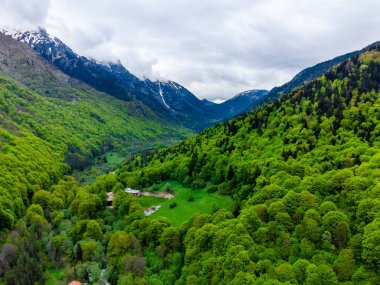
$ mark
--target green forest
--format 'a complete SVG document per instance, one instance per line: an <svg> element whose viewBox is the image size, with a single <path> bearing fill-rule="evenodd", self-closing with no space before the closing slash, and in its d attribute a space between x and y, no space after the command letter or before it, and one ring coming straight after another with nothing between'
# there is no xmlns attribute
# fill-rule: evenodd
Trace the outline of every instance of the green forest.
<svg viewBox="0 0 380 285"><path fill-rule="evenodd" d="M334 67L323 76L266 105L209 129L167 148L162 147L188 135L188 131L147 119L129 116L128 105L109 97L96 96L88 101L88 94L76 90L77 98L66 101L55 97L47 98L5 77L0 78L0 284L66 284L75 279L88 284L168 284L183 285L230 284L380 284L380 47L374 47ZM82 185L70 175L73 169L82 169L91 164L94 158L110 149L126 153L135 150L115 172L99 176L94 183ZM155 191L167 184L166 190L174 191L168 181L187 191L185 197L149 217L144 217L144 204L140 199L124 192L125 187ZM185 203L196 203L198 197L212 197L206 195L219 195L226 198L228 207L216 207L208 213L197 213L185 222L170 219L170 211L179 216ZM112 208L107 207L107 192L114 192ZM145 143L153 140L155 145L147 147Z"/></svg>

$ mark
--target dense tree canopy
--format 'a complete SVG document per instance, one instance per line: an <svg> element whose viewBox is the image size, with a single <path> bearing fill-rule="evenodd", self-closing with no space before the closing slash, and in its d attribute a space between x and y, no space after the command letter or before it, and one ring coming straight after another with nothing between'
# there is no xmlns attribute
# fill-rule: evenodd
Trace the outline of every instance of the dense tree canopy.
<svg viewBox="0 0 380 285"><path fill-rule="evenodd" d="M233 197L236 201L235 217L227 216L223 219L209 216L201 226L187 225L184 237L184 265L179 284L228 283L234 284L240 280L248 280L247 273L259 284L273 281L307 284L334 284L345 281L359 282L359 277L370 282L378 282L377 224L379 193L380 123L379 93L380 81L380 52L374 49L353 58L334 68L319 79L247 115L239 117L208 130L171 148L137 156L130 160L118 173L120 180L142 187L168 179L175 179L194 188L207 188ZM234 266L228 269L230 257Z"/></svg>
<svg viewBox="0 0 380 285"><path fill-rule="evenodd" d="M0 140L0 158L6 167L1 168L0 211L0 280L10 284L43 283L47 278L47 270L53 268L64 271L67 277L92 284L101 284L107 280L112 284L336 284L380 284L380 250L380 123L380 51L373 48L335 67L323 76L267 105L247 114L214 127L173 147L139 154L126 161L115 173L98 177L94 184L82 186L70 176L62 176L68 169L62 153L78 154L77 147L85 154L87 149L81 142L79 133L77 144L68 145L69 139L60 143L58 137L51 140L43 140L21 119L11 127L7 125L12 99L3 100L2 106L9 106L3 116ZM233 197L235 204L233 210L220 209L211 214L195 215L178 229L166 218L146 218L139 199L124 192L125 186L144 188L170 179L176 180L199 191L217 192ZM107 208L105 194L114 191L113 208ZM41 134L51 136L46 127ZM20 159L26 155L36 159ZM0 94L12 94L9 90Z"/></svg>

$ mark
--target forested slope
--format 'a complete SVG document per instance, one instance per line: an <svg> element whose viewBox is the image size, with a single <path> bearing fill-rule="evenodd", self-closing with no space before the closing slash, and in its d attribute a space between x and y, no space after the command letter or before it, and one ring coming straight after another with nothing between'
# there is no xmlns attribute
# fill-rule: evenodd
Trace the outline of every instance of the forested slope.
<svg viewBox="0 0 380 285"><path fill-rule="evenodd" d="M0 112L1 120L0 127L1 135L0 140L1 146L0 150L1 164L0 172L1 180L0 187L6 195L22 196L26 206L34 191L41 189L47 189L61 177L72 169L80 169L91 164L96 156L108 149L115 149L121 151L135 151L152 147L158 147L172 142L185 132L160 122L154 122L141 116L132 116L128 105L109 96L83 93L78 90L72 89L76 97L71 100L52 98L46 98L4 77L0 77ZM4 206L1 210L9 209Z"/></svg>
<svg viewBox="0 0 380 285"><path fill-rule="evenodd" d="M379 136L380 104L380 47L372 47L369 51L359 54L335 67L320 78L253 112L214 127L173 147L133 156L114 174L101 175L93 185L80 186L73 178L65 176L52 187L32 181L35 176L44 181L40 173L27 179L26 197L22 192L23 186L12 184L4 193L1 208L2 229L0 233L0 283L13 284L44 284L47 279L52 284L67 284L74 279L93 284L177 284L380 284L380 250L380 140ZM170 179L176 180L199 191L217 192L234 197L235 206L232 212L222 208L211 215L196 215L189 221L178 228L162 217L156 219L144 217L144 209L137 198L125 193L125 186L144 188ZM64 172L63 156L56 161L56 148L43 138L49 134L45 128L40 139L24 117L20 118L23 109L2 107L4 119L10 113L10 119L2 120L3 138L1 151L5 151L6 158L18 168L22 180L33 168L37 172L48 166L50 178L56 171ZM3 84L6 106L38 96L5 80ZM33 142L35 146L29 154L38 158L36 162L24 168L14 157L18 150ZM108 191L114 192L113 208L107 208L106 199ZM24 95L13 99L11 95L14 90ZM10 173L5 180L15 179Z"/></svg>
<svg viewBox="0 0 380 285"><path fill-rule="evenodd" d="M157 148L169 145L189 135L189 131L179 126L168 124L153 113L149 108L138 102L125 102L95 90L65 75L38 56L26 45L0 34L0 245L0 285L4 281L8 284L43 284L48 277L47 268L61 268L77 261L72 260L72 252L76 250L69 244L60 244L61 239L55 231L61 221L68 222L71 217L76 221L91 217L83 212L94 215L105 206L103 193L99 196L90 194L89 188L80 189L78 183L71 178L63 176L75 169L82 169L92 164L97 156L109 150L113 150L125 155L150 148ZM76 206L70 207L74 197ZM65 248L62 254L58 252L60 248ZM69 268L67 277L72 276ZM78 210L80 202L84 202ZM79 210L80 218L76 217Z"/></svg>
<svg viewBox="0 0 380 285"><path fill-rule="evenodd" d="M157 117L141 104L121 101L103 93L98 92L83 84L71 79L47 64L24 45L2 35L0 39L0 133L0 169L1 213L0 226L12 228L16 220L22 216L22 208L29 205L33 193L40 189L47 189L64 175L74 169L81 169L92 164L95 157L111 149L124 154L172 144L189 133L186 129L165 123Z"/></svg>
<svg viewBox="0 0 380 285"><path fill-rule="evenodd" d="M380 97L380 48L374 47L335 67L320 78L264 107L208 130L197 136L168 149L135 157L118 172L119 178L129 185L141 187L169 179L174 179L195 188L207 185L209 190L233 196L237 203L235 213L218 212L213 216L197 217L183 228L184 263L178 284L277 284L284 281L293 284L333 284L348 281L358 284L379 284L380 252L378 246L380 239L380 163Z"/></svg>

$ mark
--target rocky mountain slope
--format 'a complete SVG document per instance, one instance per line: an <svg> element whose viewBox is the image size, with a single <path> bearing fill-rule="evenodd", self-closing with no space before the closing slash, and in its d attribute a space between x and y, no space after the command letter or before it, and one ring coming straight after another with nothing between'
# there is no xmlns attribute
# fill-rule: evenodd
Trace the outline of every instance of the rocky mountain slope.
<svg viewBox="0 0 380 285"><path fill-rule="evenodd" d="M77 54L65 44L57 38L51 38L43 29L37 32L3 31L3 33L19 41L27 44L50 63L71 77L78 79L98 90L109 94L119 99L126 101L132 101L136 100L143 103L161 117L169 122L180 124L198 131L219 121L230 118L250 109L254 106L257 95L252 93L252 98L248 99L251 93L246 93L245 100L235 98L228 100L221 105L199 99L187 89L179 84L172 81L152 81L148 79L142 80L130 73L124 66L119 63L100 63Z"/></svg>

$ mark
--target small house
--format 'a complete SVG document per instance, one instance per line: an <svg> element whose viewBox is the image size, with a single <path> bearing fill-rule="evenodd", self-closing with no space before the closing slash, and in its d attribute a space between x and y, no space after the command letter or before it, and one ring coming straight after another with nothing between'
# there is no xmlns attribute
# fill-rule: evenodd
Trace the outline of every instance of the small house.
<svg viewBox="0 0 380 285"><path fill-rule="evenodd" d="M139 197L141 196L141 192L140 190L130 189L132 188L127 188L126 187L125 192L134 196Z"/></svg>

